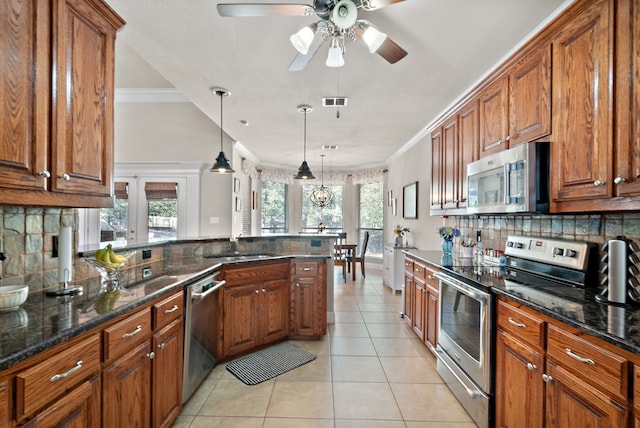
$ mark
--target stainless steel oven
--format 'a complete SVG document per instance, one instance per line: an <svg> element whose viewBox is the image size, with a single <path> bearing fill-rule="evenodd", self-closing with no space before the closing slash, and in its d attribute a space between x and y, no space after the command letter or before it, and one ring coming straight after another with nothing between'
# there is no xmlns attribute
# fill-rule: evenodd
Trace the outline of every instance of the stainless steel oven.
<svg viewBox="0 0 640 428"><path fill-rule="evenodd" d="M438 345L436 349L437 363L437 371L477 425L481 428L490 426L493 380L492 372L493 344L491 333L494 323L494 297L488 289L483 289L479 284L474 285L441 271L435 275L439 278L440 306Z"/></svg>

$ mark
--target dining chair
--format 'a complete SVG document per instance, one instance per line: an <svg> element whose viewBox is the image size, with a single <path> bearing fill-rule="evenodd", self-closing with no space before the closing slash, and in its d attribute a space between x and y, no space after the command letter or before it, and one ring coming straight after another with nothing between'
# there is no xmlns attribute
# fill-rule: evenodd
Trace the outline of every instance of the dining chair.
<svg viewBox="0 0 640 428"><path fill-rule="evenodd" d="M347 233L345 232L338 232L336 240L334 247L333 260L334 258L334 266L342 266L342 272L344 281L346 282L346 258L344 250L342 247L345 243L346 245Z"/></svg>
<svg viewBox="0 0 640 428"><path fill-rule="evenodd" d="M365 275L365 256L369 240L370 234L367 230L364 235L363 241L361 247L360 255L355 257L355 262L361 264L361 272L364 279ZM348 256L344 259L347 264L352 262L351 257Z"/></svg>

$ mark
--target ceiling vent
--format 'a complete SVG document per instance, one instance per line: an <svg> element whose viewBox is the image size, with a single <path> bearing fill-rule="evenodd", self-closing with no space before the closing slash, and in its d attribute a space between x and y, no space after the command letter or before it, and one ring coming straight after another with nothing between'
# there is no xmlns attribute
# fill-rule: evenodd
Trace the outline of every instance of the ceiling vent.
<svg viewBox="0 0 640 428"><path fill-rule="evenodd" d="M325 150L337 150L338 148L338 146L336 145L322 145L322 149Z"/></svg>
<svg viewBox="0 0 640 428"><path fill-rule="evenodd" d="M322 100L322 105L325 107L344 107L347 105L348 99L347 97L323 97Z"/></svg>

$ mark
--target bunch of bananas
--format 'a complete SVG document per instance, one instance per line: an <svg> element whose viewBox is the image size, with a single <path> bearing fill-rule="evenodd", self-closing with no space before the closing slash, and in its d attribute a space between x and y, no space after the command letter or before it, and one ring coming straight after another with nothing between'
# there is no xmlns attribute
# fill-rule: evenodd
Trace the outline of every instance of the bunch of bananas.
<svg viewBox="0 0 640 428"><path fill-rule="evenodd" d="M97 250L95 254L95 259L99 262L103 262L100 264L105 266L103 267L113 268L117 268L121 266L125 263L127 259L125 256L117 254L113 251L111 244L108 244L105 248Z"/></svg>

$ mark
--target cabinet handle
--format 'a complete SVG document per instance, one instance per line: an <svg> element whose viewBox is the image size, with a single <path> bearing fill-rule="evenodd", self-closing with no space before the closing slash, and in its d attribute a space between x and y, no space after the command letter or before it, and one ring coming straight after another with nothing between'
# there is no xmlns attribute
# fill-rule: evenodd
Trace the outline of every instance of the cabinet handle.
<svg viewBox="0 0 640 428"><path fill-rule="evenodd" d="M306 267L301 270L306 271L311 271L312 269L313 268Z"/></svg>
<svg viewBox="0 0 640 428"><path fill-rule="evenodd" d="M164 350L166 346L166 344L167 343L163 342L162 343L158 345L158 349L159 348Z"/></svg>
<svg viewBox="0 0 640 428"><path fill-rule="evenodd" d="M618 176L616 178L615 176L614 182L615 184L619 184L627 182L626 181L626 179L622 177Z"/></svg>
<svg viewBox="0 0 640 428"><path fill-rule="evenodd" d="M554 380L553 377L546 374L542 374L542 378L544 382L549 383L553 381Z"/></svg>
<svg viewBox="0 0 640 428"><path fill-rule="evenodd" d="M136 329L133 331L129 333L126 333L122 335L122 338L128 338L134 336L142 331L142 326L140 325L138 325Z"/></svg>
<svg viewBox="0 0 640 428"><path fill-rule="evenodd" d="M593 185L596 187L600 187L605 185L605 182L598 179L594 181Z"/></svg>
<svg viewBox="0 0 640 428"><path fill-rule="evenodd" d="M488 150L494 147L504 144L504 141L502 140L498 140L485 146L485 150Z"/></svg>
<svg viewBox="0 0 640 428"><path fill-rule="evenodd" d="M569 348L566 348L565 351L567 355L576 360L590 365L595 365L595 363L592 359L581 357L572 352Z"/></svg>
<svg viewBox="0 0 640 428"><path fill-rule="evenodd" d="M71 178L69 174L65 173L64 173L58 177L64 181L70 181Z"/></svg>
<svg viewBox="0 0 640 428"><path fill-rule="evenodd" d="M537 366L531 363L527 363L527 369L531 371L537 370Z"/></svg>
<svg viewBox="0 0 640 428"><path fill-rule="evenodd" d="M155 354L153 351L147 354L146 355L149 359L153 359L155 358Z"/></svg>
<svg viewBox="0 0 640 428"><path fill-rule="evenodd" d="M75 372L81 369L83 361L82 360L78 361L77 361L75 366L70 369L66 372L61 374L57 374L53 375L50 379L50 382L54 382L60 379L65 378L69 376Z"/></svg>
<svg viewBox="0 0 640 428"><path fill-rule="evenodd" d="M508 321L509 323L517 327L522 328L526 328L526 324L522 323L520 323L514 320L510 317L509 316Z"/></svg>
<svg viewBox="0 0 640 428"><path fill-rule="evenodd" d="M51 175L49 171L45 170L38 172L38 175L44 177L44 178L48 178L52 176Z"/></svg>
<svg viewBox="0 0 640 428"><path fill-rule="evenodd" d="M174 305L171 309L167 309L163 312L165 313L167 313L165 314L176 312L174 311L178 310L178 305Z"/></svg>

